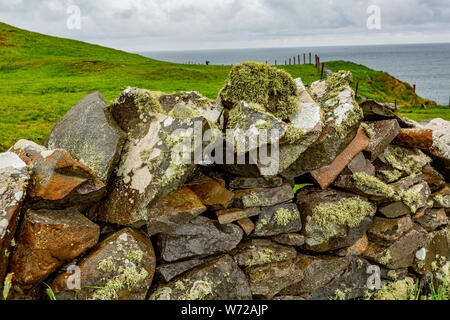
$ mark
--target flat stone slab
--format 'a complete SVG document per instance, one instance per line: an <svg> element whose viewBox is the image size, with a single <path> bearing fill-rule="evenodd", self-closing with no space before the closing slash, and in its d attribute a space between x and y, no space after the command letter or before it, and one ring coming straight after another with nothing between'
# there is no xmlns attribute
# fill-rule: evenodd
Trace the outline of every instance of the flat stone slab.
<svg viewBox="0 0 450 320"><path fill-rule="evenodd" d="M271 239L275 242L285 245L300 247L305 243L305 239L303 235L296 233L286 233L288 234L283 234L275 236L274 235Z"/></svg>
<svg viewBox="0 0 450 320"><path fill-rule="evenodd" d="M207 209L195 193L189 188L183 185L183 187L170 193L158 201L148 212L147 234L150 236L161 233L169 232L184 224L188 223L189 221L206 211Z"/></svg>
<svg viewBox="0 0 450 320"><path fill-rule="evenodd" d="M425 211L424 215L415 220L415 222L421 225L426 231L431 232L442 226L444 226L448 224L448 218L444 209L442 208L440 209L431 209L425 210Z"/></svg>
<svg viewBox="0 0 450 320"><path fill-rule="evenodd" d="M396 119L400 119L395 113L395 106L392 104L381 103L370 99L364 101L359 104L362 109L364 113L364 119L371 121L375 120Z"/></svg>
<svg viewBox="0 0 450 320"><path fill-rule="evenodd" d="M221 210L229 208L233 203L234 197L234 193L228 190L215 180L205 176L202 176L198 178L191 181L187 184L191 190L195 193L206 207L210 210Z"/></svg>
<svg viewBox="0 0 450 320"><path fill-rule="evenodd" d="M374 217L372 226L368 229L368 236L369 240L382 245L388 245L397 240L401 237L407 232L412 229L413 223L409 215L400 218L390 219L379 217Z"/></svg>
<svg viewBox="0 0 450 320"><path fill-rule="evenodd" d="M234 259L239 266L247 266L245 267L257 266L277 262L285 261L293 259L297 256L296 250L290 246L281 245L267 239L248 239L240 244L233 252Z"/></svg>
<svg viewBox="0 0 450 320"><path fill-rule="evenodd" d="M48 138L45 144L48 149L66 149L71 155L91 169L98 178L106 184L119 159L126 136L108 111L106 103L99 91L88 95L75 106L70 109L63 118L58 121Z"/></svg>
<svg viewBox="0 0 450 320"><path fill-rule="evenodd" d="M171 262L194 257L201 257L223 252L227 252L235 248L240 242L243 236L243 232L240 227L233 224L221 225L215 221L209 219L203 216L199 216L187 223L168 233L158 235L158 245L160 254L164 261Z"/></svg>
<svg viewBox="0 0 450 320"><path fill-rule="evenodd" d="M302 222L296 203L289 203L287 204L283 204L271 207L263 207L255 228L254 236L263 237L272 236L281 234L301 231L302 227Z"/></svg>
<svg viewBox="0 0 450 320"><path fill-rule="evenodd" d="M214 259L173 280L166 284L161 284L151 291L149 300L252 300L252 294L246 277L244 273L228 254Z"/></svg>
<svg viewBox="0 0 450 320"><path fill-rule="evenodd" d="M205 259L190 259L192 260L183 261L167 264L160 264L156 269L155 275L158 275L163 281L168 282L180 275L192 269L205 263Z"/></svg>
<svg viewBox="0 0 450 320"><path fill-rule="evenodd" d="M312 171L311 174L323 189L325 189L331 185L338 176L346 167L350 163L352 159L369 145L370 140L367 136L362 128L360 128L356 136L350 144L345 148L343 152L339 154L336 158L331 164L316 170Z"/></svg>
<svg viewBox="0 0 450 320"><path fill-rule="evenodd" d="M261 177L255 178L241 177L237 177L230 181L229 187L233 189L242 189L265 188L272 188L281 186L283 183L282 177Z"/></svg>
<svg viewBox="0 0 450 320"><path fill-rule="evenodd" d="M393 119L391 120L384 120L372 122L367 123L369 129L371 133L370 142L368 146L366 147L365 152L370 160L372 162L378 158L378 157L383 151L396 137L400 130L400 126L397 120Z"/></svg>
<svg viewBox="0 0 450 320"><path fill-rule="evenodd" d="M252 208L242 209L238 208L234 208L216 211L216 213L218 220L220 224L228 224L242 219L251 217L259 215L261 213L261 209L258 207L254 207Z"/></svg>
<svg viewBox="0 0 450 320"><path fill-rule="evenodd" d="M283 184L282 186L274 188L257 188L245 190L240 190L234 191L235 197L234 205L239 208L264 207L273 206L293 199L294 195L292 187L288 184Z"/></svg>

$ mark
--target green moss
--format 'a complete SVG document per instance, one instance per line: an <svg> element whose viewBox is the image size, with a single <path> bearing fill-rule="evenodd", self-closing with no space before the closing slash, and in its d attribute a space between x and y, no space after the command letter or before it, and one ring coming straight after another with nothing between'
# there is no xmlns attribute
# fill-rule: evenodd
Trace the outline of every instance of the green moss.
<svg viewBox="0 0 450 320"><path fill-rule="evenodd" d="M374 295L374 300L410 300L414 299L414 294L415 284L413 278L408 277L403 280L398 281L389 283L390 282L384 282L381 288Z"/></svg>
<svg viewBox="0 0 450 320"><path fill-rule="evenodd" d="M115 264L112 260L111 257L104 259L98 263L98 269L104 272L114 272L116 269Z"/></svg>
<svg viewBox="0 0 450 320"><path fill-rule="evenodd" d="M302 138L304 137L305 133L302 129L298 128L291 124L289 125L288 126L285 134L285 138L288 144L296 144L300 142L301 142Z"/></svg>
<svg viewBox="0 0 450 320"><path fill-rule="evenodd" d="M392 281L396 281L397 279L397 274L395 270L390 270L389 272L388 270L387 277L388 279Z"/></svg>
<svg viewBox="0 0 450 320"><path fill-rule="evenodd" d="M388 183L391 183L396 181L400 179L402 175L403 174L399 171L395 169L393 170L380 170L379 173L383 175Z"/></svg>
<svg viewBox="0 0 450 320"><path fill-rule="evenodd" d="M393 149L392 154L391 154L385 158L388 164L389 164L396 169L401 170L405 172L409 175L420 173L422 169L422 165L416 161L411 157L409 157L405 151L401 147L397 147Z"/></svg>
<svg viewBox="0 0 450 320"><path fill-rule="evenodd" d="M333 232L332 224L343 225L353 228L359 225L365 217L374 215L376 211L374 206L358 197L353 197L351 198L345 198L335 204L324 206L316 206L313 210L312 220L310 220L310 224L316 224L325 231Z"/></svg>
<svg viewBox="0 0 450 320"><path fill-rule="evenodd" d="M362 190L374 193L378 195L382 195L390 198L394 197L395 193L394 189L377 178L366 173L362 172L357 173L353 174L352 178L358 188Z"/></svg>
<svg viewBox="0 0 450 320"><path fill-rule="evenodd" d="M380 264L386 265L390 263L392 259L391 255L390 250L386 250L385 254L381 257L378 260Z"/></svg>
<svg viewBox="0 0 450 320"><path fill-rule="evenodd" d="M274 217L276 223L281 226L286 226L292 221L300 218L300 215L298 210L291 208L293 209L280 208L275 212Z"/></svg>
<svg viewBox="0 0 450 320"><path fill-rule="evenodd" d="M287 120L298 111L298 94L296 84L290 75L284 71L264 64L253 62L245 62L234 66L230 73L229 79L226 85L219 94L225 105L230 105L234 106L243 101L249 103L253 102L259 104L278 118L283 120Z"/></svg>
<svg viewBox="0 0 450 320"><path fill-rule="evenodd" d="M175 283L175 287L179 290L185 290L185 287L182 281L178 281Z"/></svg>
<svg viewBox="0 0 450 320"><path fill-rule="evenodd" d="M406 191L401 191L400 190L399 195L404 204L410 208L413 213L416 213L419 208L423 207L424 203L422 201L420 193L415 191L411 189L410 189Z"/></svg>
<svg viewBox="0 0 450 320"><path fill-rule="evenodd" d="M364 123L361 123L361 127L365 130L364 131L369 138L372 139L375 134L375 133L371 127L366 123L362 122Z"/></svg>

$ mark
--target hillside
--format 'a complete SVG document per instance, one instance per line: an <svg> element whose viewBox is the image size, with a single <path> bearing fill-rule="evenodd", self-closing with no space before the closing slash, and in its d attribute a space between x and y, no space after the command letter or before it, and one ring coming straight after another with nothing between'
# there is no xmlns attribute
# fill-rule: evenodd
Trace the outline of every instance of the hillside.
<svg viewBox="0 0 450 320"><path fill-rule="evenodd" d="M140 87L169 93L193 89L210 98L215 99L230 70L229 66L184 65L158 61L138 55L73 40L58 38L27 31L0 23L0 111L0 151L5 150L21 137L41 143L46 139L56 121L69 109L87 94L99 90L109 103L124 89L129 86ZM360 94L390 101L395 91L383 89L379 84L384 79L375 79L375 84L368 82L360 86ZM320 75L312 65L280 66L296 77L300 77L307 84L319 79ZM344 62L333 62L329 67L337 67L355 72L362 68L357 65ZM419 115L419 119L428 118L426 114ZM442 115L446 119L450 119L448 115ZM357 80L361 73L356 73ZM401 97L408 98L407 93Z"/></svg>

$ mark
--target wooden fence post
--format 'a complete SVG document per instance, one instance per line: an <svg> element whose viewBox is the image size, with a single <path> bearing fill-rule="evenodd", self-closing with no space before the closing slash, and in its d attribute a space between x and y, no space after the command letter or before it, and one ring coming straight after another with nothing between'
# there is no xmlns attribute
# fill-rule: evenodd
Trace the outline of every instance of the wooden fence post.
<svg viewBox="0 0 450 320"><path fill-rule="evenodd" d="M412 102L412 106L415 106L416 98L416 86L414 83L413 88L413 93Z"/></svg>
<svg viewBox="0 0 450 320"><path fill-rule="evenodd" d="M275 58L275 66L277 66L277 60Z"/></svg>
<svg viewBox="0 0 450 320"><path fill-rule="evenodd" d="M356 83L355 94L355 101L357 99L359 84L359 82Z"/></svg>
<svg viewBox="0 0 450 320"><path fill-rule="evenodd" d="M304 61L304 64L306 64L306 53L304 53L303 56L304 60L303 58Z"/></svg>
<svg viewBox="0 0 450 320"><path fill-rule="evenodd" d="M325 64L322 64L321 73L321 80L323 80L324 70Z"/></svg>

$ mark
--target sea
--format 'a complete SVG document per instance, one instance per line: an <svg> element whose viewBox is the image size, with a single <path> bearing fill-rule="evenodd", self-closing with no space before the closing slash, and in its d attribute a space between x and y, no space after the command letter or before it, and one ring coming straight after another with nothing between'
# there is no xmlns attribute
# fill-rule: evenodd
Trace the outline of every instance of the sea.
<svg viewBox="0 0 450 320"><path fill-rule="evenodd" d="M343 60L365 65L373 69L387 72L400 80L416 85L417 94L424 98L435 100L439 105L450 106L450 43L440 43L438 44L417 44L362 46L333 46L311 47L273 48L229 49L174 51L138 52L144 56L159 60L178 63L203 64L209 61L211 65L232 65L247 61L267 62L274 65L276 59L280 65L291 57L301 55L301 60L303 64L303 53L307 53L307 62L310 51L314 60L314 54L320 55L321 61Z"/></svg>

